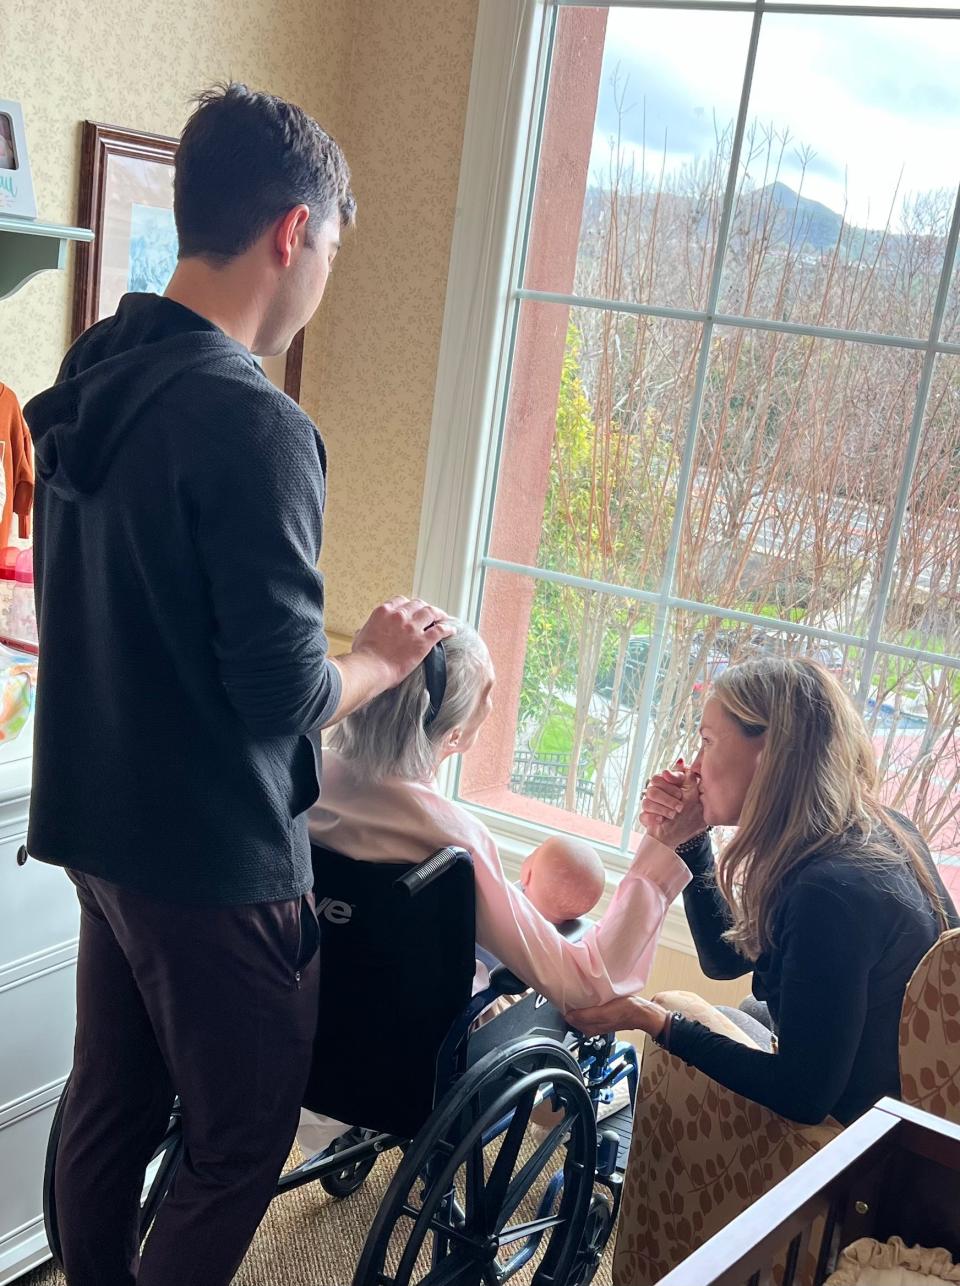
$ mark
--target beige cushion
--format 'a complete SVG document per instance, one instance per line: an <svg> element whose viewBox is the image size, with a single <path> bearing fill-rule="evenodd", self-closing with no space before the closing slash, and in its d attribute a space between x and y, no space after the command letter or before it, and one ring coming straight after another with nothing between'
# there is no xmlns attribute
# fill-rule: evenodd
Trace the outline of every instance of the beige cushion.
<svg viewBox="0 0 960 1286"><path fill-rule="evenodd" d="M935 1283L960 1283L960 1268L945 1249L908 1248L898 1236L883 1244L870 1238L859 1239L841 1252L837 1269L827 1280L824 1286L931 1286Z"/></svg>

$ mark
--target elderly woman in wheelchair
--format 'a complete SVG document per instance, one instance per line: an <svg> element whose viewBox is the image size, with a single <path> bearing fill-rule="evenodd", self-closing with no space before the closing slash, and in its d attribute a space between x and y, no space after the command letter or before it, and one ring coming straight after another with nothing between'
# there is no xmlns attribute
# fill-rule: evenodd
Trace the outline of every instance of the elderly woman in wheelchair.
<svg viewBox="0 0 960 1286"><path fill-rule="evenodd" d="M491 835L480 820L440 793L434 778L444 758L469 750L491 708L494 676L486 646L469 626L458 622L457 634L433 650L422 669L339 724L324 755L322 796L311 812L316 908L321 927L319 1022L300 1138L308 1158L280 1178L278 1193L316 1180L337 1198L357 1190L382 1152L398 1147L404 1154L369 1232L354 1278L354 1284L445 1286L505 1282L536 1258L535 1283L584 1286L595 1270L617 1214L637 1084L636 1054L611 1033L588 1038L569 1025L563 1014L632 994L645 983L666 909L690 877L673 850L648 835L598 922L553 922L594 902L590 855L574 847L537 855L518 888L507 880ZM144 1188L144 1235L182 1157L177 1106ZM59 1130L55 1121L48 1156L46 1224L52 1250L58 1247L53 1177ZM619 1082L630 1090L624 1107L597 1125Z"/></svg>

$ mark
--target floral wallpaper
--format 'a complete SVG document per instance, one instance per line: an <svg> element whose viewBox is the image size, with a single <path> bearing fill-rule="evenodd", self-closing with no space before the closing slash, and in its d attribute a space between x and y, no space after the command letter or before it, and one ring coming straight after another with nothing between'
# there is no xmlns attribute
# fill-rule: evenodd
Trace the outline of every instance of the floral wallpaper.
<svg viewBox="0 0 960 1286"><path fill-rule="evenodd" d="M0 9L0 96L22 102L40 219L51 222L75 222L81 121L87 119L167 134L179 133L192 93L218 79L236 78L296 100L342 142L353 170L359 203L359 226L347 239L326 300L307 333L301 401L319 423L330 452L330 505L325 564L331 630L349 636L379 599L411 588L478 0L254 0L145 0L133 7L124 0L5 0ZM72 258L65 273L43 273L0 306L0 378L24 401L52 380L68 341L72 286Z"/></svg>
<svg viewBox="0 0 960 1286"><path fill-rule="evenodd" d="M346 238L324 306L327 329L319 365L320 383L309 388L303 402L320 426L330 455L327 543L322 565L328 577L330 627L351 634L379 601L412 588L471 67L478 0L365 0L355 6L354 47L344 143L354 176L358 205L357 229Z"/></svg>

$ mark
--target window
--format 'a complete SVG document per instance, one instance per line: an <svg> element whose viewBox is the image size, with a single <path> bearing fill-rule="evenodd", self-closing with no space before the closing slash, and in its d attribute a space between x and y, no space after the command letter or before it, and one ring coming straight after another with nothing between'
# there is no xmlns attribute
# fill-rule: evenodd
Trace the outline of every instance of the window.
<svg viewBox="0 0 960 1286"><path fill-rule="evenodd" d="M839 676L863 712L881 763L886 800L914 817L960 888L960 287L957 268L960 94L960 8L724 3L695 8L676 2L543 6L524 106L509 113L527 173L514 203L492 201L514 224L504 232L499 349L484 360L496 391L469 425L476 447L475 507L464 506L455 539L471 589L470 606L493 653L498 675L497 709L455 781L460 798L498 814L501 827L560 827L630 852L643 780L658 767L694 750L704 691L713 676L745 656L767 653L815 655Z"/></svg>

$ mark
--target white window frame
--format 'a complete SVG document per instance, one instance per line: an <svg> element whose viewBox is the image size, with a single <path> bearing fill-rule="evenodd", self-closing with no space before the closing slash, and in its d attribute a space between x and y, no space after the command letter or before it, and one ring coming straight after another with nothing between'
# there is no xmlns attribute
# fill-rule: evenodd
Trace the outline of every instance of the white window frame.
<svg viewBox="0 0 960 1286"><path fill-rule="evenodd" d="M655 622L638 715L639 728L649 720L668 611L681 609L770 627L769 618L675 597L672 586L691 471L711 331L720 324L909 348L923 352L920 386L881 574L877 608L866 635L848 635L791 623L790 632L863 649L864 684L868 683L874 656L879 652L960 666L960 659L881 641L880 632L895 568L898 541L923 428L923 417L934 361L940 353L960 354L960 344L938 340L960 234L960 191L955 204L930 332L926 338L890 336L717 313L720 277L762 16L774 12L921 18L960 18L960 10L762 0L555 0L480 0L428 456L415 578L416 594L474 620L485 567L641 599L655 607ZM520 219L534 182L553 14L565 6L725 10L754 14L711 286L703 310L688 310L515 288L526 233ZM483 554L496 474L499 428L509 381L514 309L523 298L697 321L704 328L671 538L659 592L638 591L495 559ZM549 828L465 802L490 828L511 867L547 834ZM641 787L639 755L634 779L628 784L624 844L608 853L608 863L623 872L629 860L623 852ZM667 944L692 951L683 913L668 920ZM455 779L449 763L444 785L451 790Z"/></svg>

